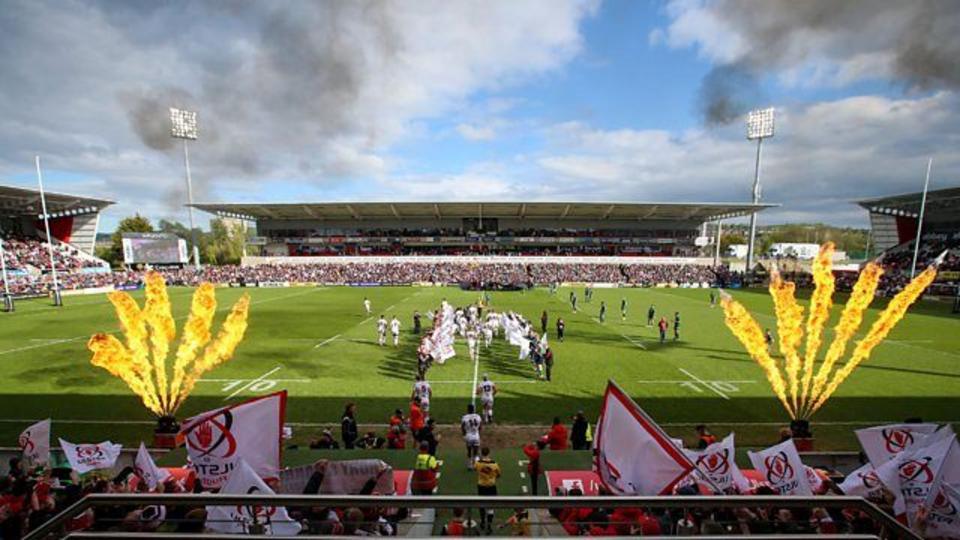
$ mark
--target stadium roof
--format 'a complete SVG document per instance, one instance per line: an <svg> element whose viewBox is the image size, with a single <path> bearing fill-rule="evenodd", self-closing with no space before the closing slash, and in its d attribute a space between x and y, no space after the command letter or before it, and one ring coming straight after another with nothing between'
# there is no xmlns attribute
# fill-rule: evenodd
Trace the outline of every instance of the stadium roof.
<svg viewBox="0 0 960 540"><path fill-rule="evenodd" d="M305 203L196 203L194 207L220 216L254 220L341 220L443 218L485 217L494 218L626 220L705 221L738 217L780 205L743 203L686 203L540 202L365 202L361 203L343 202Z"/></svg>
<svg viewBox="0 0 960 540"><path fill-rule="evenodd" d="M905 194L861 200L856 203L870 212L898 216L917 218L919 214L922 198L922 192ZM960 212L960 186L938 190L928 191L925 214L925 218L951 217L955 218Z"/></svg>
<svg viewBox="0 0 960 540"><path fill-rule="evenodd" d="M95 213L115 203L114 201L52 192L44 190L48 211L52 217L58 217L62 215L75 215ZM0 215L40 216L42 212L39 190L28 189L9 185L0 185Z"/></svg>

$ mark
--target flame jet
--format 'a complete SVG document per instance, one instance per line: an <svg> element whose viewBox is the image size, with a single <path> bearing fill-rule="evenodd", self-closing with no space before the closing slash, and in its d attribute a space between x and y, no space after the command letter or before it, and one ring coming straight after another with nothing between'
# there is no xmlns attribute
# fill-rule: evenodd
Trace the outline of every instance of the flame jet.
<svg viewBox="0 0 960 540"><path fill-rule="evenodd" d="M159 416L173 415L194 388L197 380L205 373L230 359L245 335L249 310L249 297L245 294L235 303L215 339L211 343L211 329L217 305L213 286L207 283L201 284L194 294L190 313L175 356L171 380L167 376L167 360L171 344L176 338L176 328L165 283L161 274L150 272L145 276L146 300L142 309L130 295L124 292L112 292L108 296L116 311L127 344L108 334L99 333L92 336L86 345L93 354L91 363L106 370L123 381L141 400L147 408Z"/></svg>

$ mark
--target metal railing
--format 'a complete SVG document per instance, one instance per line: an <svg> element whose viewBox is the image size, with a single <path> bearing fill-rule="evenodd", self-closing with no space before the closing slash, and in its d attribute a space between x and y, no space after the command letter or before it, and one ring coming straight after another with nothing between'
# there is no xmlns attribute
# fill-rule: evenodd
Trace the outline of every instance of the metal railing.
<svg viewBox="0 0 960 540"><path fill-rule="evenodd" d="M880 526L881 537L918 540L919 536L870 502L858 497L840 496L794 497L768 496L668 496L646 497L553 497L505 496L493 497L471 496L387 496L295 495L242 495L206 494L94 494L86 496L26 536L26 540L67 537L67 523L90 509L101 507L124 507L133 508L154 505L182 507L239 506L350 508L456 509L534 509L599 508L610 509L625 508L666 509L682 511L695 511L748 508L806 509L821 508L828 510L854 509L862 511ZM198 533L73 532L68 538L177 538L196 537ZM220 539L223 535L203 534L203 538ZM812 537L809 533L789 536L795 538ZM311 538L304 534L296 538ZM827 539L830 535L816 535ZM846 534L844 538L856 537Z"/></svg>

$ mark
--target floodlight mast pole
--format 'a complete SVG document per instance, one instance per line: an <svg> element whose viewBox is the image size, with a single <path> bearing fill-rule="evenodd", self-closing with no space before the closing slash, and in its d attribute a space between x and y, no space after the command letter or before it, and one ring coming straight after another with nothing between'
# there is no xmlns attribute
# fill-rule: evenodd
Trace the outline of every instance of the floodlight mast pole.
<svg viewBox="0 0 960 540"><path fill-rule="evenodd" d="M756 242L757 210L756 206L761 200L760 176L763 139L774 135L774 108L750 111L747 118L747 140L757 139L757 148L752 198L754 208L751 214L746 269L747 274L752 273L755 255Z"/></svg>
<svg viewBox="0 0 960 540"><path fill-rule="evenodd" d="M921 205L918 218L914 250L911 267L910 276L911 280L914 278L918 259L919 248L921 240L923 221L932 165L932 158L929 158L928 163L922 196Z"/></svg>
<svg viewBox="0 0 960 540"><path fill-rule="evenodd" d="M188 140L184 137L183 142L186 176L188 195L188 209L191 234L192 252L195 269L200 269L199 253L194 220L194 214L191 170L190 170L188 146Z"/></svg>
<svg viewBox="0 0 960 540"><path fill-rule="evenodd" d="M40 157L38 154L35 159L36 168L39 186L45 231L47 238L47 243L53 282L53 297L55 306L62 306L62 302L55 262L54 252L52 244L53 239L50 231L49 218L45 197L40 161Z"/></svg>
<svg viewBox="0 0 960 540"><path fill-rule="evenodd" d="M4 289L4 311L9 312L14 311L14 306L12 296L10 292L5 261L5 254L2 236L0 236L0 273L2 273L2 277Z"/></svg>

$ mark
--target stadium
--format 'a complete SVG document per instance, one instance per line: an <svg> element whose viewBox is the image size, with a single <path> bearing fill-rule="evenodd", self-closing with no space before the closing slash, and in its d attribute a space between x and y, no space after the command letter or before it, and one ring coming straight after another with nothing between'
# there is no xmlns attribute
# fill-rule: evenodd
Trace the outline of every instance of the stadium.
<svg viewBox="0 0 960 540"><path fill-rule="evenodd" d="M0 90L9 106L0 125L0 441L0 540L398 536L596 536L908 539L960 537L960 188L956 184L957 76L947 61L957 36L940 27L960 18L957 6L933 3L743 3L736 0L648 5L613 2L442 4L347 3L243 4L72 5L12 1L0 14L0 34L18 43L0 57L18 84ZM748 110L766 94L783 105Z"/></svg>

